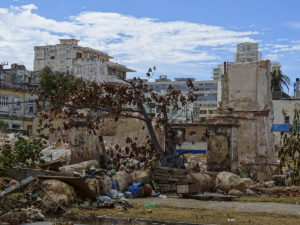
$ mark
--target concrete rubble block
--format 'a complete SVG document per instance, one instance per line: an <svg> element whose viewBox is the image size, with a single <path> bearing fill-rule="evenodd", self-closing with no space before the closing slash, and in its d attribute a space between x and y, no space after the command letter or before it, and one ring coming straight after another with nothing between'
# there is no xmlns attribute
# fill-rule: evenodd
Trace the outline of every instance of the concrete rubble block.
<svg viewBox="0 0 300 225"><path fill-rule="evenodd" d="M82 172L88 167L95 166L99 166L97 160L88 160L90 161L85 161L80 163L74 164L69 165L61 167L59 169L60 172L69 173L77 172L81 173Z"/></svg>
<svg viewBox="0 0 300 225"><path fill-rule="evenodd" d="M201 173L190 173L190 177L192 182L189 187L189 192L192 193L198 193L209 192L213 189L215 185L214 181L209 175Z"/></svg>
<svg viewBox="0 0 300 225"><path fill-rule="evenodd" d="M11 224L15 222L15 221L22 222L26 222L27 218L27 217L25 212L11 212L13 211L9 212L1 216L0 219L1 223L9 223Z"/></svg>
<svg viewBox="0 0 300 225"><path fill-rule="evenodd" d="M49 146L41 151L42 156L41 159L45 161L45 164L50 164L48 163L62 161L66 163L68 165L71 159L71 150L66 146L61 146L64 148L54 148L53 146Z"/></svg>
<svg viewBox="0 0 300 225"><path fill-rule="evenodd" d="M75 192L73 187L61 181L52 179L54 180L46 180L42 182L42 184L46 192L42 198L42 201L47 209L51 209L52 208L57 207L60 205L67 205L72 204L75 198Z"/></svg>
<svg viewBox="0 0 300 225"><path fill-rule="evenodd" d="M0 221L3 222L13 224L18 224L21 222L27 222L40 221L44 221L45 217L42 213L41 210L32 208L28 208L24 209L21 209L21 211L12 211L5 214L0 217Z"/></svg>
<svg viewBox="0 0 300 225"><path fill-rule="evenodd" d="M100 193L101 195L105 195L109 190L113 188L113 183L111 177L110 177L106 175L102 176L102 177L98 179L100 183Z"/></svg>
<svg viewBox="0 0 300 225"><path fill-rule="evenodd" d="M243 180L237 175L233 173L229 172L221 172L217 175L216 182L219 186L219 189L225 192L227 192L232 189L234 189L244 192L246 186Z"/></svg>
<svg viewBox="0 0 300 225"><path fill-rule="evenodd" d="M149 170L144 170L146 171L135 171L130 174L133 180L133 182L142 182L144 184L151 184L151 174Z"/></svg>
<svg viewBox="0 0 300 225"><path fill-rule="evenodd" d="M95 178L87 178L86 177L85 182L91 190L96 196L99 196L101 193L101 181L99 179Z"/></svg>
<svg viewBox="0 0 300 225"><path fill-rule="evenodd" d="M264 187L267 188L271 188L275 187L275 181L267 181L265 182L264 183Z"/></svg>
<svg viewBox="0 0 300 225"><path fill-rule="evenodd" d="M229 190L228 194L238 196L242 196L243 194L244 193L240 191L235 189L230 189L232 190Z"/></svg>
<svg viewBox="0 0 300 225"><path fill-rule="evenodd" d="M244 183L245 183L245 187L248 188L254 184L251 178L241 178Z"/></svg>
<svg viewBox="0 0 300 225"><path fill-rule="evenodd" d="M113 177L113 179L115 179L117 183L118 188L120 192L124 192L127 188L133 181L132 177L131 176L131 175L124 171L118 171Z"/></svg>

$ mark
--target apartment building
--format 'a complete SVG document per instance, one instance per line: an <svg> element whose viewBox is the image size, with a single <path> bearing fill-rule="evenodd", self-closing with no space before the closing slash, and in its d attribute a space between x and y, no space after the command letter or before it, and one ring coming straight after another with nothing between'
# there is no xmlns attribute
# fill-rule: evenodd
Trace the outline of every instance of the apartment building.
<svg viewBox="0 0 300 225"><path fill-rule="evenodd" d="M110 82L119 82L123 79L126 79L126 72L135 72L134 70L130 69L123 65L110 61L113 57L101 51L92 48L79 46L78 44L79 40L73 39L59 39L60 43L55 45L35 46L34 49L35 54L34 57L34 71L40 71L46 66L50 67L54 71L66 73L70 73L88 80L92 81L103 82L103 81Z"/></svg>
<svg viewBox="0 0 300 225"><path fill-rule="evenodd" d="M37 99L37 95L32 93L38 89L38 73L27 70L24 65L12 64L10 69L4 69L3 64L0 68L0 119L7 123L8 123L9 129L11 131L26 133L31 134L32 130L32 126L33 120L37 112L35 100Z"/></svg>
<svg viewBox="0 0 300 225"><path fill-rule="evenodd" d="M200 122L211 113L212 115L217 108L217 81L212 80L208 81L197 81L193 78L177 78L173 81L169 80L166 75L162 75L160 78L155 80L155 82L148 82L148 86L156 92L161 95L165 95L170 84L176 89L179 90L184 94L189 90L186 84L187 79L192 79L193 83L199 90L197 93L198 95L198 99L196 102L186 105L183 109L179 111L175 110L170 110L168 115L171 122L175 123L196 122ZM155 114L159 112L159 108L152 105L147 105L146 109L149 114L154 116Z"/></svg>

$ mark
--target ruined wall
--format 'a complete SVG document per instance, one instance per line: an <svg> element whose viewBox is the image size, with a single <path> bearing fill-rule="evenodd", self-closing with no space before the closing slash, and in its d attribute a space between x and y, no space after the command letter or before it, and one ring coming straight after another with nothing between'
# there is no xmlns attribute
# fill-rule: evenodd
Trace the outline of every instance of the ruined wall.
<svg viewBox="0 0 300 225"><path fill-rule="evenodd" d="M71 150L71 159L70 163L76 163L93 159L101 161L101 157L105 157L106 153L104 150L103 140L98 136L107 135L116 135L116 124L108 118L103 124L99 131L94 134L91 129L83 128L72 128L67 130L55 131L50 133L48 129L44 129L43 133L49 137L48 141L50 145L58 145L58 147L60 143L68 143ZM53 128L63 127L65 120L61 119L54 119L53 122ZM33 128L33 135L38 135L37 132L39 121L38 117L34 119Z"/></svg>
<svg viewBox="0 0 300 225"><path fill-rule="evenodd" d="M149 135L148 130L145 124L141 120L130 118L120 118L117 123L117 126L116 135L112 136L105 136L103 137L104 141L107 141L112 143L117 144L121 147L127 146L126 145L126 138L129 137L134 140L137 138L136 141L139 144L144 144L146 140L146 136ZM155 131L161 145L162 146L164 146L164 138L163 133L160 129L155 129ZM142 128L145 127L145 129Z"/></svg>
<svg viewBox="0 0 300 225"><path fill-rule="evenodd" d="M260 62L242 63L228 63L226 72L222 77L222 100L220 104L220 108L215 116L211 118L210 123L214 120L214 129L218 128L218 124L228 119L235 120L238 127L234 133L234 126L225 132L228 136L228 140L230 144L229 149L222 147L225 140L221 138L214 140L221 143L221 148L224 153L228 151L231 161L231 170L236 170L239 163L243 162L262 165L263 164L273 164L275 159L274 150L274 140L272 132L273 111L271 101L271 97L269 61L258 61ZM216 147L211 140L208 144L210 151L216 151ZM211 157L212 163L221 161L214 157ZM210 138L216 138L216 134L212 134Z"/></svg>

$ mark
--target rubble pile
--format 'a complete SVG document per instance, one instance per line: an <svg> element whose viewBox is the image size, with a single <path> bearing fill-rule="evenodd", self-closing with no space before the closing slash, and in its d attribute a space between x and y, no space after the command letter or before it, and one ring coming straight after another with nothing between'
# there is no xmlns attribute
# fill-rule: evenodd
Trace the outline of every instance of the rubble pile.
<svg viewBox="0 0 300 225"><path fill-rule="evenodd" d="M120 171L125 171L129 173L136 170L144 170L145 166L145 163L131 157L132 156L129 149L125 150L126 149L122 149L117 145L117 148L121 149L116 149L116 146L114 144L104 140L104 144L107 151L107 165L108 169L116 169Z"/></svg>
<svg viewBox="0 0 300 225"><path fill-rule="evenodd" d="M17 172L7 175L6 170L0 168L0 222L15 224L26 222L41 221L45 219L44 215L49 213L66 212L71 208L95 209L100 208L122 208L126 210L132 207L128 199L133 198L156 197L165 198L170 194L182 197L203 200L220 200L229 201L236 197L244 195L259 195L263 193L273 194L278 197L287 196L300 196L300 190L286 189L274 190L275 186L285 186L290 185L291 181L289 172L279 175L274 175L272 180L256 182L250 178L242 178L238 175L230 172L223 171L216 173L207 173L206 164L199 157L193 156L187 160L186 169L169 168L156 166L146 169L143 163L131 158L119 151L111 144L106 141L105 145L109 149L107 169L101 169L98 160L92 160L71 164L72 152L68 145L50 146L41 151L43 161L37 170L27 169L19 169L22 173ZM13 142L19 136L15 134L0 134L0 141L1 145L8 139ZM115 163L116 157L119 153L119 163Z"/></svg>

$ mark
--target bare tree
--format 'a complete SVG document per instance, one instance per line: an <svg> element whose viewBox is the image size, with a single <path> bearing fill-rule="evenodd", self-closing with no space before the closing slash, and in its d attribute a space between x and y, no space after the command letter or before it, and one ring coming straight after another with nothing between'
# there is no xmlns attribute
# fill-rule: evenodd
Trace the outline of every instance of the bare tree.
<svg viewBox="0 0 300 225"><path fill-rule="evenodd" d="M55 76L51 73L49 69L44 69L42 78L40 94L48 99L51 105L50 112L42 115L41 120L50 122L44 126L52 129L51 123L54 117L61 116L65 118L69 118L69 122L64 122L64 129L83 126L88 128L96 134L97 129L100 129L103 118L108 117L113 117L116 121L120 118L134 118L143 122L149 133L149 139L146 146L138 146L134 141L128 138L127 143L131 144L132 152L127 148L124 150L132 157L138 157L148 161L149 157L155 156L160 162L161 166L174 167L184 167L183 159L176 152L176 146L179 141L177 131L170 126L168 115L168 110L180 110L185 107L188 103L194 102L197 98L196 94L197 90L194 86L191 80L187 80L187 84L188 90L185 94L169 85L166 94L162 96L148 87L147 81L139 78L134 78L130 80L123 80L119 83L114 83L102 82L104 83L91 82L69 75L56 74ZM151 105L159 109L156 116L148 116L145 106L147 104ZM163 130L165 144L161 146L154 128L159 128ZM155 70L155 66L146 73L148 77L152 76ZM49 115L53 115L51 119ZM117 149L121 149L117 145ZM51 91L48 87L51 86Z"/></svg>

